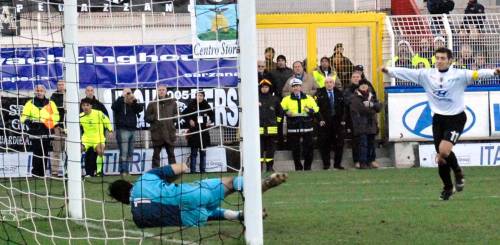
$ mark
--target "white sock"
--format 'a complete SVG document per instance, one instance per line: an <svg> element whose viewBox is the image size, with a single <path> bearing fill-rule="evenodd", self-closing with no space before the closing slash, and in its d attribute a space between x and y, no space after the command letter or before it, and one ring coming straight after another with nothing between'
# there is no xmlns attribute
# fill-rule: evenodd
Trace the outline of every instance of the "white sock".
<svg viewBox="0 0 500 245"><path fill-rule="evenodd" d="M242 211L225 210L224 213L224 218L228 220L238 220L240 216L240 212L242 216Z"/></svg>

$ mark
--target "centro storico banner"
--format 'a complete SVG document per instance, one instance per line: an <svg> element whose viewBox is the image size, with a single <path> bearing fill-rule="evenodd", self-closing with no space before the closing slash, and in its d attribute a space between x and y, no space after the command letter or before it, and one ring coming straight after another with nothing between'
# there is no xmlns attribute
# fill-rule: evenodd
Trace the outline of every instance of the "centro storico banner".
<svg viewBox="0 0 500 245"><path fill-rule="evenodd" d="M91 46L79 47L79 55L78 59L79 69L80 87L84 88L89 85L104 88L129 87L154 87L156 83L174 87L236 87L238 83L237 61L233 59L193 59L192 45L139 45L135 46ZM32 90L35 83L45 85L49 88L55 88L57 80L63 79L64 52L62 47L39 47L35 48L0 48L0 77L2 90Z"/></svg>
<svg viewBox="0 0 500 245"><path fill-rule="evenodd" d="M237 23L238 17L237 0L220 0L216 1L204 0L191 0L191 23L193 50L194 57L199 58L235 57L239 55L238 36L238 27Z"/></svg>

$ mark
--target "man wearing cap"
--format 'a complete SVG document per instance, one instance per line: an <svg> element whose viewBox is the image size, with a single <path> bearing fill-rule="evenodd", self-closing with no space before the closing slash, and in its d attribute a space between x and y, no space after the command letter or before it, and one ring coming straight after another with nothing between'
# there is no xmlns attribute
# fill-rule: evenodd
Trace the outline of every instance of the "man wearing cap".
<svg viewBox="0 0 500 245"><path fill-rule="evenodd" d="M260 137L261 163L266 166L266 171L270 172L274 171L273 165L274 163L275 139L277 134L278 126L277 128L278 122L282 122L282 111L280 103L280 99L271 93L272 83L266 79L262 79L259 84L259 108L260 130L259 128Z"/></svg>
<svg viewBox="0 0 500 245"><path fill-rule="evenodd" d="M287 117L287 122L288 142L291 148L293 156L296 171L305 170L310 170L313 158L312 136L313 130L313 119L316 117L319 121L320 119L319 109L313 97L302 92L302 80L293 77L290 82L292 93L281 100L281 105ZM301 150L304 157L304 166L301 162Z"/></svg>
<svg viewBox="0 0 500 245"><path fill-rule="evenodd" d="M323 88L325 85L325 81L326 77L332 77L334 81L337 79L337 75L335 71L332 69L329 58L325 56L326 57L322 57L320 61L320 65L317 69L313 71L313 76L317 84L318 88Z"/></svg>
<svg viewBox="0 0 500 245"><path fill-rule="evenodd" d="M36 176L45 176L45 171L46 163L48 159L49 155L50 136L53 129L58 122L60 118L58 109L55 103L45 97L46 89L44 85L35 85L34 98L30 100L24 105L22 114L21 115L21 123L25 124L29 128L28 133L32 143L33 159L33 166L31 173Z"/></svg>
<svg viewBox="0 0 500 245"><path fill-rule="evenodd" d="M303 63L300 61L295 61L293 64L293 71L294 73L292 77L290 77L285 85L282 90L282 94L284 97L290 95L292 91L291 86L291 81L296 78L302 81L302 92L308 95L313 96L315 95L318 88L318 86L315 81L313 76L305 72Z"/></svg>
<svg viewBox="0 0 500 245"><path fill-rule="evenodd" d="M352 73L353 68L353 64L348 57L344 56L343 52L344 52L343 44L338 42L335 46L334 51L331 57L330 58L331 65L335 70L344 87L348 84Z"/></svg>

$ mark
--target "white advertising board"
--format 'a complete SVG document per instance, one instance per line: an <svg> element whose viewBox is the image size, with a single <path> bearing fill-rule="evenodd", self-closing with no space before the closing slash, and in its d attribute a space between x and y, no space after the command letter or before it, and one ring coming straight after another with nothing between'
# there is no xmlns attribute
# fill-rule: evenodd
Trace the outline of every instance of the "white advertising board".
<svg viewBox="0 0 500 245"><path fill-rule="evenodd" d="M490 94L490 115L491 135L494 136L500 136L500 91L491 91Z"/></svg>
<svg viewBox="0 0 500 245"><path fill-rule="evenodd" d="M458 162L460 166L500 166L500 143L460 143L454 146L453 151L457 158ZM420 167L437 167L437 163L435 162L436 152L433 144L420 144L419 147L419 153Z"/></svg>
<svg viewBox="0 0 500 245"><path fill-rule="evenodd" d="M7 177L22 177L31 176L32 160L32 152L23 152L21 153L0 153L0 178ZM227 170L226 152L225 148L217 147L207 148L206 159L206 172L226 172ZM153 149L135 149L133 155L132 163L130 165L130 174L140 174L151 169L151 162L153 153ZM119 175L119 150L106 150L104 156L104 173L107 175ZM190 154L190 148L175 148L176 161L181 162L186 162ZM162 151L162 165L168 164L165 151ZM84 173L83 156L82 158L82 174ZM199 170L199 155L198 158L197 170ZM62 173L62 169L59 170L60 176Z"/></svg>
<svg viewBox="0 0 500 245"><path fill-rule="evenodd" d="M425 93L388 93L389 141L432 141L432 114ZM464 139L476 139L487 138L490 136L489 132L490 124L489 119L488 92L466 92L465 95L467 121L465 125L463 135L459 138Z"/></svg>

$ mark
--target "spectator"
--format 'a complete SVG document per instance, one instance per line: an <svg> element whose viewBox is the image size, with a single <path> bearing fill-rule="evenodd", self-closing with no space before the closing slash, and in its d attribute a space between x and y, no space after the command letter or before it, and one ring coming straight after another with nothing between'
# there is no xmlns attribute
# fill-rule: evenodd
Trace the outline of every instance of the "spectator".
<svg viewBox="0 0 500 245"><path fill-rule="evenodd" d="M277 65L278 64L274 62L275 51L274 48L270 47L267 47L265 50L265 59L266 69L269 73L270 72L276 69Z"/></svg>
<svg viewBox="0 0 500 245"><path fill-rule="evenodd" d="M359 155L358 157L361 169L371 168L371 163L375 161L375 156L371 154L375 151L375 137L378 131L377 120L377 114L380 110L380 105L377 100L375 100L369 90L369 86L365 84L360 85L351 98L351 102L350 109L352 121L357 123L353 123L353 135L356 135L359 139Z"/></svg>
<svg viewBox="0 0 500 245"><path fill-rule="evenodd" d="M420 40L417 52L416 53L419 57L427 59L427 62L429 62L429 66L430 65L430 61L433 55L434 51L429 39L425 37L422 37ZM429 67L426 68L430 68L430 66Z"/></svg>
<svg viewBox="0 0 500 245"><path fill-rule="evenodd" d="M86 177L93 177L96 173L98 177L103 175L103 157L105 148L106 136L106 132L113 132L109 118L101 111L92 109L92 100L88 98L84 98L81 103L82 113L80 113L80 123L82 131L81 141L83 148L82 150L86 152L85 157L85 167Z"/></svg>
<svg viewBox="0 0 500 245"><path fill-rule="evenodd" d="M54 138L52 142L52 146L51 171L52 176L58 176L59 172L60 164L61 160L64 156L62 154L65 150L65 140L66 136L65 129L65 111L66 113L64 102L65 104L65 81L60 79L57 83L57 90L51 95L50 100L56 104L60 117L60 121L55 125L54 130Z"/></svg>
<svg viewBox="0 0 500 245"><path fill-rule="evenodd" d="M412 57L414 56L414 52L409 42L405 40L402 40L398 42L398 54L394 59L395 65L396 67L400 67L411 68L412 66Z"/></svg>
<svg viewBox="0 0 500 245"><path fill-rule="evenodd" d="M332 66L337 73L337 75L341 82L344 87L348 85L352 72L353 68L353 64L348 57L345 57L343 53L344 51L343 44L341 43L337 43L334 49L334 54L330 57L330 61Z"/></svg>
<svg viewBox="0 0 500 245"><path fill-rule="evenodd" d="M352 156L355 168L360 168L359 157L359 136L352 134L353 122L351 115L351 111L350 109L352 97L353 97L355 92L358 88L361 82L362 78L362 72L358 71L354 71L352 75L350 84L344 91L344 97L345 111L344 109L345 116L346 128L347 138L351 138Z"/></svg>
<svg viewBox="0 0 500 245"><path fill-rule="evenodd" d="M103 104L98 100L96 98L94 94L94 87L90 86L87 86L85 90L86 99L87 98L88 98L92 100L92 108L96 110L99 110L109 117L108 111L107 110ZM82 112L81 108L80 107L80 112Z"/></svg>
<svg viewBox="0 0 500 245"><path fill-rule="evenodd" d="M279 98L271 93L272 82L264 78L259 84L259 108L260 130L260 142L261 162L266 168L266 172L274 172L274 167L275 140L277 133L277 125L282 119L282 111Z"/></svg>
<svg viewBox="0 0 500 245"><path fill-rule="evenodd" d="M21 122L27 126L29 135L32 145L31 145L33 153L33 166L31 173L35 176L45 176L46 163L49 156L50 135L52 130L59 121L60 118L58 109L55 103L45 97L46 89L44 85L35 85L34 92L35 96L24 105L21 117Z"/></svg>
<svg viewBox="0 0 500 245"><path fill-rule="evenodd" d="M283 98L281 102L281 106L287 117L288 139L292 152L296 171L305 170L310 170L313 159L312 137L313 129L313 119L315 118L319 119L319 109L312 96L305 94L302 90L302 81L297 78L293 78L290 83L293 93ZM301 150L304 157L304 166L301 162Z"/></svg>
<svg viewBox="0 0 500 245"><path fill-rule="evenodd" d="M261 61L261 60L257 62L258 77L258 81L262 81L260 80L265 79L271 80L269 72L266 70L266 66L265 61Z"/></svg>
<svg viewBox="0 0 500 245"><path fill-rule="evenodd" d="M199 169L201 173L204 173L206 169L206 149L211 145L209 130L215 119L214 113L211 107L205 99L205 92L201 90L196 92L196 98L191 101L183 112L186 116L186 120L188 124L189 131L188 140L188 145L191 149L190 160L190 165L191 173L194 173L196 169L198 151L200 154L200 165Z"/></svg>
<svg viewBox="0 0 500 245"><path fill-rule="evenodd" d="M471 66L476 63L474 58L472 49L470 45L465 44L461 46L459 56L457 62L456 61L457 68L470 69L471 69Z"/></svg>
<svg viewBox="0 0 500 245"><path fill-rule="evenodd" d="M154 150L152 160L152 167L155 168L160 167L161 160L160 156L162 148L165 147L168 158L168 163L172 164L176 163L174 148L176 140L176 130L175 123L178 117L178 107L175 98L171 97L167 97L167 87L163 85L159 85L157 88L157 99L149 103L146 110L145 119L150 125L151 138Z"/></svg>
<svg viewBox="0 0 500 245"><path fill-rule="evenodd" d="M323 163L323 169L330 169L330 152L332 149L332 145L335 154L333 167L340 170L345 169L341 165L342 160L345 134L344 136L345 125L344 110L345 107L343 94L335 85L335 80L331 77L327 77L325 80L325 86L319 89L317 95L317 103L319 107L319 111L321 115L319 139L320 141L320 150Z"/></svg>
<svg viewBox="0 0 500 245"><path fill-rule="evenodd" d="M455 3L454 2L453 0L424 0L424 2L427 2L427 8L430 14L449 14L454 8Z"/></svg>
<svg viewBox="0 0 500 245"><path fill-rule="evenodd" d="M364 67L361 65L356 65L353 69L353 73L356 72L362 73L361 74L361 79L359 82L359 84L364 84L366 83L370 88L370 92L371 90L376 99L377 98L376 91L372 84L366 77L364 71Z"/></svg>
<svg viewBox="0 0 500 245"><path fill-rule="evenodd" d="M137 119L141 111L143 111L143 106L137 103L137 100L134 96L130 88L125 88L123 91L121 96L112 104L112 108L114 115L116 134L116 138L120 153L119 166L120 175L125 176L129 174L129 164L132 160L134 145L135 130L137 129Z"/></svg>
<svg viewBox="0 0 500 245"><path fill-rule="evenodd" d="M313 76L315 80L318 87L319 88L323 88L325 85L325 81L326 77L332 77L334 81L337 80L337 76L336 72L332 69L329 58L325 56L321 58L320 62L320 66L314 71L313 72Z"/></svg>
<svg viewBox="0 0 500 245"><path fill-rule="evenodd" d="M277 68L274 70L270 72L271 78L271 80L273 84L274 90L274 94L280 98L282 98L283 97L282 92L283 88L285 85L287 81L293 74L293 70L290 68L286 66L286 57L283 55L279 55L277 58Z"/></svg>
<svg viewBox="0 0 500 245"><path fill-rule="evenodd" d="M290 77L286 83L283 88L282 93L283 96L287 96L291 94L292 90L291 85L291 81L294 79L298 79L302 81L301 90L304 93L308 95L313 96L315 95L318 87L312 75L309 74L304 71L304 67L302 62L300 61L295 61L293 64L293 70L294 74Z"/></svg>
<svg viewBox="0 0 500 245"><path fill-rule="evenodd" d="M293 70L286 66L286 57L283 55L278 55L277 60L277 69L270 72L271 81L273 84L272 88L275 96L280 100L282 99L282 92L283 88L287 81L293 74ZM283 123L281 120L278 124L278 143L277 147L281 150L285 149L285 140L283 132Z"/></svg>
<svg viewBox="0 0 500 245"><path fill-rule="evenodd" d="M485 13L485 9L483 5L479 3L478 4L478 0L469 0L465 9L464 14L466 15L473 14L483 14ZM465 16L463 21L465 25L473 25L477 28L479 29L483 29L483 23L485 19L485 16Z"/></svg>

